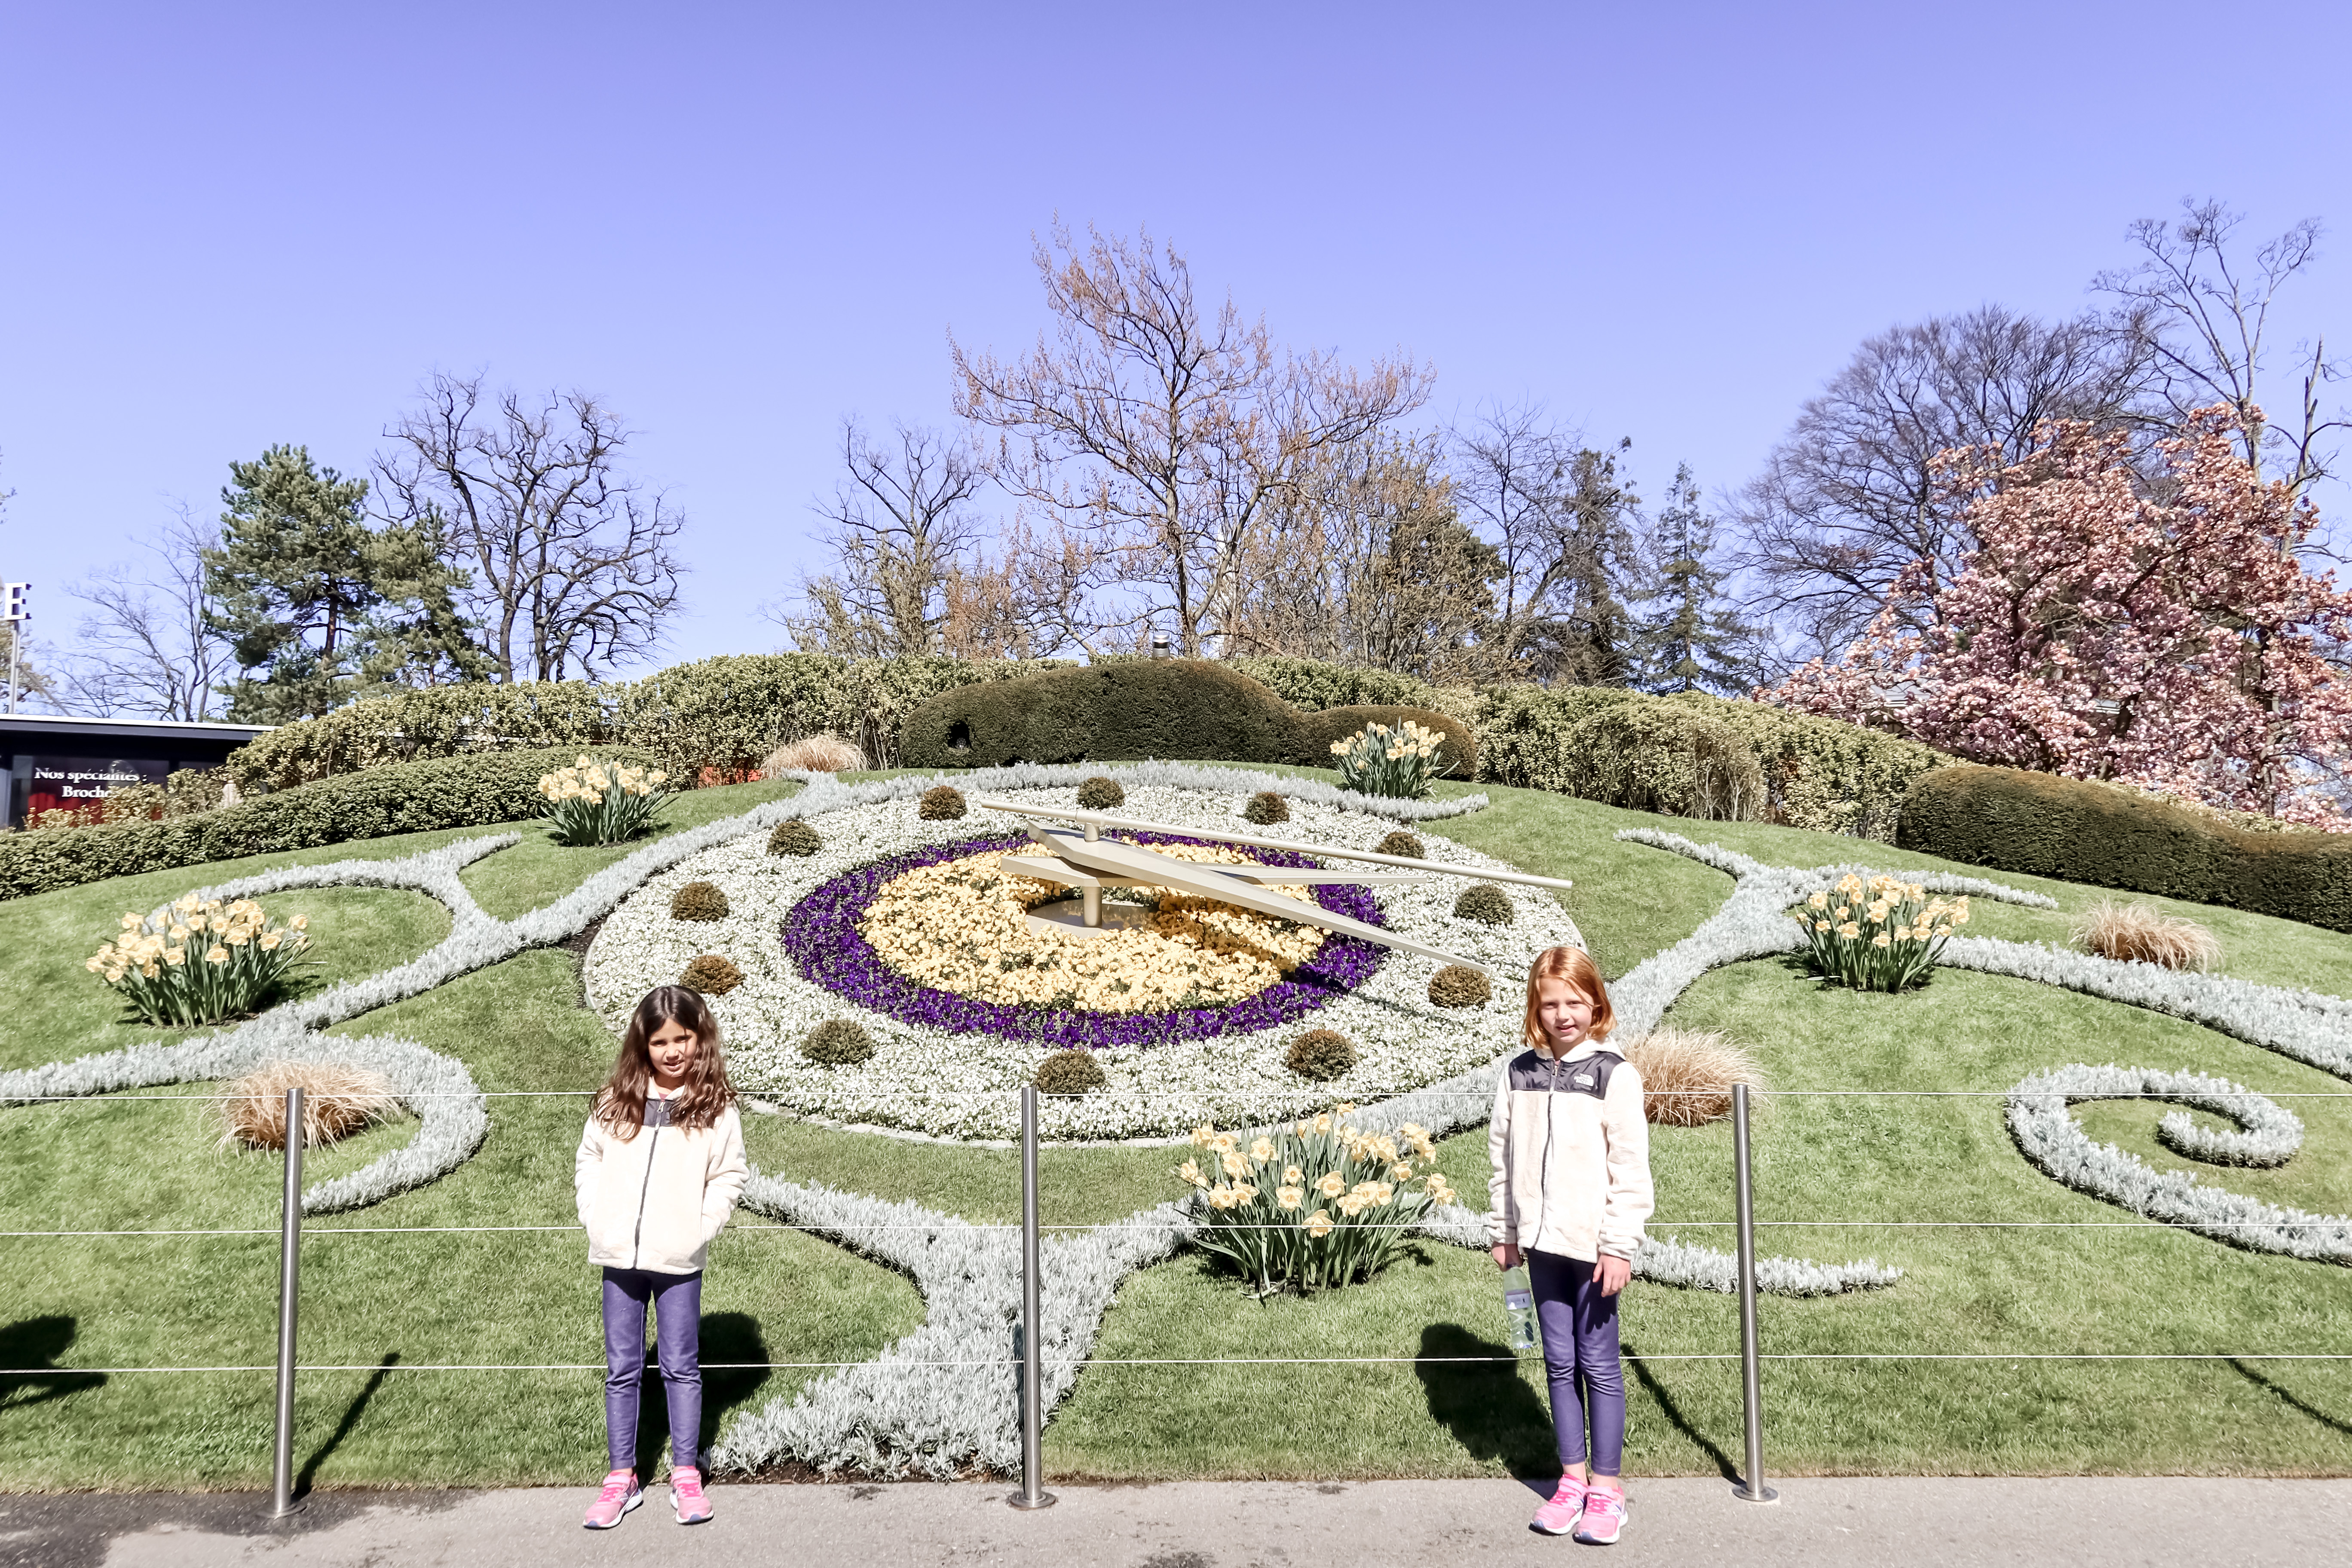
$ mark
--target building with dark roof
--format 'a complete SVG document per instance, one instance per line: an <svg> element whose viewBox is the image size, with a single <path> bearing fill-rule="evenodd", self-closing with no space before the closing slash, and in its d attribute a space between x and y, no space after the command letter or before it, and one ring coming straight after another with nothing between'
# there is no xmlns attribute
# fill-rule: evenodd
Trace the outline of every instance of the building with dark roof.
<svg viewBox="0 0 2352 1568"><path fill-rule="evenodd" d="M107 719L0 714L0 822L21 826L29 812L87 805L104 797L110 790L138 784L162 784L173 770L218 767L227 755L272 727L206 721L197 722L134 718Z"/></svg>

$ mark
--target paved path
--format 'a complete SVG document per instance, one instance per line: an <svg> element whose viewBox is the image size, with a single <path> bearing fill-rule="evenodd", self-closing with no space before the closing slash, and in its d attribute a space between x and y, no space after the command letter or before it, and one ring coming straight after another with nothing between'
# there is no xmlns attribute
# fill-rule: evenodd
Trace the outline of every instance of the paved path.
<svg viewBox="0 0 2352 1568"><path fill-rule="evenodd" d="M660 1489L617 1531L592 1537L577 1526L587 1489L422 1493L320 1493L295 1521L270 1524L256 1494L0 1497L0 1564L103 1568L376 1568L409 1564L501 1568L593 1563L843 1568L873 1562L918 1568L1299 1568L1337 1563L1358 1568L1601 1561L1570 1542L1533 1536L1524 1527L1537 1497L1520 1483L1498 1480L1335 1483L1201 1483L1061 1489L1056 1507L1029 1515L1004 1507L1004 1485L778 1486L714 1488L717 1520L690 1531L675 1525ZM2352 1534L2352 1480L1796 1479L1777 1506L1738 1504L1718 1480L1636 1481L1631 1525L1610 1562L1771 1567L2062 1563L2067 1568L2217 1567L2340 1561Z"/></svg>

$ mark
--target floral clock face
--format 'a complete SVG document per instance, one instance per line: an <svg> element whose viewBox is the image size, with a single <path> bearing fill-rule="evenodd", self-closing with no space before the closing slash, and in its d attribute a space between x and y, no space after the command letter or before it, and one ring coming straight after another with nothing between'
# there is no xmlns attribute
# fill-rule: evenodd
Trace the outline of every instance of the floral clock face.
<svg viewBox="0 0 2352 1568"><path fill-rule="evenodd" d="M773 855L757 834L707 851L655 878L615 910L594 941L584 971L589 1001L617 1029L646 989L677 981L696 957L718 954L740 969L744 981L710 1000L726 1033L730 1071L747 1090L814 1120L951 1139L996 1140L1017 1132L1016 1091L1054 1050L1089 1049L1107 1080L1079 1100L1049 1099L1042 1112L1047 1135L1064 1139L1173 1138L1202 1122L1286 1119L1342 1099L1368 1100L1418 1088L1506 1054L1519 1038L1517 975L1540 949L1581 939L1549 892L1511 889L1511 919L1493 927L1453 914L1465 878L1398 885L1275 885L1299 904L1299 920L1258 914L1172 889L1105 889L1100 935L1064 935L1066 890L1002 868L1003 856L1035 851L1016 819L978 808L957 821L924 821L904 799L814 816L814 853ZM1151 786L1131 791L1120 815L1167 829L1121 836L1176 859L1312 867L1310 855L1224 845L1195 835L1201 830L1254 833L1232 795ZM1435 961L1314 927L1319 908L1485 963L1503 980L1481 1007L1441 1008L1427 996ZM1300 805L1271 837L1369 851L1394 826L1381 817ZM1308 1081L1285 1064L1291 1041L1309 1028L1336 1029L1356 1047L1356 1064L1339 1079ZM866 1061L832 1066L806 1059L798 1047L813 1028L833 1018L856 1022L877 1047ZM716 921L673 919L672 895L694 880L718 885L729 911ZM1508 868L1424 832L1429 858L1471 869ZM1024 802L1070 807L1075 790L1023 791Z"/></svg>

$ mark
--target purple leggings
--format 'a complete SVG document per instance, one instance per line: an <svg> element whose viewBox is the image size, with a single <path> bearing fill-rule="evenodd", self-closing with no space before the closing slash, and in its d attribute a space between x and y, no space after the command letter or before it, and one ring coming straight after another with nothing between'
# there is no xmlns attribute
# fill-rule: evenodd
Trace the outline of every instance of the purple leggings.
<svg viewBox="0 0 2352 1568"><path fill-rule="evenodd" d="M702 1384L698 1356L701 1274L675 1275L606 1267L604 1271L603 1312L608 1370L605 1396L610 1469L635 1468L648 1305L655 1312L658 1363L666 1392L673 1467L698 1468Z"/></svg>
<svg viewBox="0 0 2352 1568"><path fill-rule="evenodd" d="M1627 1409L1620 1354L1616 1296L1604 1296L1595 1278L1596 1263L1530 1249L1526 1255L1541 1332L1559 1456L1563 1467L1585 1462L1587 1413L1591 1423L1592 1474L1612 1477L1621 1475Z"/></svg>

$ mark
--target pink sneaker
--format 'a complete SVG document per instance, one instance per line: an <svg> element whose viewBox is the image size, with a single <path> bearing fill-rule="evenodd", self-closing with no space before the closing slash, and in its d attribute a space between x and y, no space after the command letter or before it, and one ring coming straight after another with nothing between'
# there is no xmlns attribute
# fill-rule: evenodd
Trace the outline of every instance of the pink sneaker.
<svg viewBox="0 0 2352 1568"><path fill-rule="evenodd" d="M692 1468L674 1468L669 1476L670 1495L677 1521L681 1524L693 1524L707 1521L712 1518L712 1510L703 1489L698 1469Z"/></svg>
<svg viewBox="0 0 2352 1568"><path fill-rule="evenodd" d="M1571 1477L1563 1476L1553 1497L1538 1508L1530 1525L1533 1530L1549 1535L1565 1535L1574 1530L1588 1496L1588 1489L1584 1483Z"/></svg>
<svg viewBox="0 0 2352 1568"><path fill-rule="evenodd" d="M1573 1535L1577 1542L1588 1544L1614 1544L1618 1540L1627 1515L1626 1500L1622 1493L1595 1487L1588 1490L1581 1519Z"/></svg>
<svg viewBox="0 0 2352 1568"><path fill-rule="evenodd" d="M615 1528L625 1514L643 1504L643 1489L633 1470L616 1469L607 1473L596 1500L587 1511L583 1522L585 1528L594 1530Z"/></svg>

